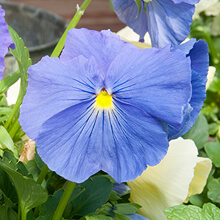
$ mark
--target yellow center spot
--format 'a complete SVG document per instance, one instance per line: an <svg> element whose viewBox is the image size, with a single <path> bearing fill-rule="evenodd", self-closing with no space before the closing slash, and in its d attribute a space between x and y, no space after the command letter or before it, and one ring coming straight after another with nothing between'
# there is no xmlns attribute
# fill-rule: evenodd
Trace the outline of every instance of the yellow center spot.
<svg viewBox="0 0 220 220"><path fill-rule="evenodd" d="M109 95L105 89L104 89L97 95L96 102L96 107L103 108L113 108L112 99L112 95Z"/></svg>

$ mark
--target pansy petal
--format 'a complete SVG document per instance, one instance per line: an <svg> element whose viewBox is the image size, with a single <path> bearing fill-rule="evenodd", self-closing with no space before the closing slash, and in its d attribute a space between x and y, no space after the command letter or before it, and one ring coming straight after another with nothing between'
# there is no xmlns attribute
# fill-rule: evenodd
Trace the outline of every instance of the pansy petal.
<svg viewBox="0 0 220 220"><path fill-rule="evenodd" d="M149 32L151 38L152 46L161 48L165 46L170 43L173 45L178 45L189 35L190 31L190 26L192 22L192 17L195 10L195 6L190 4L182 3L176 4L170 0L163 1L165 0L154 0L147 3L148 22Z"/></svg>
<svg viewBox="0 0 220 220"><path fill-rule="evenodd" d="M159 220L167 219L163 211L167 208L176 205L183 203L187 197L190 183L192 181L194 174L194 168L197 162L197 148L192 140L184 140L180 137L179 139L171 141L167 154L160 164L156 166L147 168L140 177L138 177L133 181L127 183L131 189L130 196L130 201L140 204L142 207L139 211L140 214L150 219Z"/></svg>
<svg viewBox="0 0 220 220"><path fill-rule="evenodd" d="M48 166L52 170L66 179L75 182L82 182L100 170L102 139L102 125L103 119L100 112L93 108L94 100L90 100L70 107L59 113L46 121L45 122L42 127L41 132L36 140L37 150L38 153L42 159Z"/></svg>
<svg viewBox="0 0 220 220"><path fill-rule="evenodd" d="M209 158L205 158L199 157L197 159L197 164L194 170L194 175L193 179L190 184L189 189L189 193L187 199L186 198L185 202L188 202L189 197L192 195L203 193L202 192L205 186L210 172L212 167L212 162Z"/></svg>
<svg viewBox="0 0 220 220"><path fill-rule="evenodd" d="M24 130L30 138L35 139L39 133L41 125L48 119L57 113L73 105L89 99L95 95L97 89L101 89L103 86L98 72L97 65L93 59L88 60L81 56L72 60L63 62L56 58L45 57L38 63L30 67L28 70L29 75L27 92L24 98L21 108L20 122Z"/></svg>
<svg viewBox="0 0 220 220"><path fill-rule="evenodd" d="M94 57L97 63L102 74L106 73L108 67L117 55L126 47L132 47L130 48L136 47L133 45L120 40L120 37L114 34L109 30L105 30L100 32L96 31L92 31L87 29L81 28L83 29L72 29L68 31L67 37L63 51L60 57L61 60L67 60L72 59L78 56L82 55L86 58Z"/></svg>
<svg viewBox="0 0 220 220"><path fill-rule="evenodd" d="M135 32L139 34L141 39L145 38L144 37L144 36L148 30L147 16L143 6L143 2L140 4L142 4L142 8L141 9L140 14L138 14L138 7L135 1L133 0L112 0L112 3L114 7L114 10L117 15L121 21L133 29Z"/></svg>
<svg viewBox="0 0 220 220"><path fill-rule="evenodd" d="M196 42L193 47L190 51L188 55L189 56L191 60L191 64L192 70L193 70L198 73L201 77L204 83L205 82L206 84L207 80L207 76L209 65L209 57L208 46L206 42L202 40L200 40Z"/></svg>
<svg viewBox="0 0 220 220"><path fill-rule="evenodd" d="M37 150L40 156L50 169L67 179L74 182L83 182L90 176L101 170L105 171L110 175L118 182L122 182L135 179L137 175L140 175L146 168L147 163L153 165L158 164L165 155L168 147L167 135L163 130L160 123L150 117L142 111L134 107L121 103L116 100L114 101L115 105L113 109L100 109L94 106L94 99L93 99L71 107L59 113L46 121L43 125L40 134L36 140Z"/></svg>
<svg viewBox="0 0 220 220"><path fill-rule="evenodd" d="M168 47L162 50L153 48L141 50L137 48L132 50L128 49L124 50L113 62L108 71L105 81L105 87L109 94L112 93L119 99L136 106L142 109L153 117L175 127L180 128L182 121L185 108L191 97L191 71L189 58L186 58L185 54L179 51L170 52ZM116 61L120 59L120 63Z"/></svg>
<svg viewBox="0 0 220 220"><path fill-rule="evenodd" d="M188 112L188 118L186 114L182 124L181 129L176 129L171 126L169 126L169 138L170 140L178 137L183 135L192 127L196 120L202 108L206 95L206 85L207 77L209 62L208 49L207 45L204 41L200 40L200 41L194 43L193 48L191 43L195 42L193 41L195 40L191 40L186 43L182 45L179 45L177 48L184 51L184 52L189 51L187 55L191 59L192 77L191 81L192 87L192 97L190 101L190 105L193 109L189 111ZM186 48L189 47L189 49Z"/></svg>
<svg viewBox="0 0 220 220"><path fill-rule="evenodd" d="M193 4L191 5L199 3L201 1L199 0L171 0L175 3L182 3Z"/></svg>
<svg viewBox="0 0 220 220"><path fill-rule="evenodd" d="M8 47L12 44L12 40L8 30L8 26L6 22L4 17L5 15L5 11L3 10L1 4L0 7L0 81L3 77L3 72L5 67L4 58L6 54L8 51Z"/></svg>

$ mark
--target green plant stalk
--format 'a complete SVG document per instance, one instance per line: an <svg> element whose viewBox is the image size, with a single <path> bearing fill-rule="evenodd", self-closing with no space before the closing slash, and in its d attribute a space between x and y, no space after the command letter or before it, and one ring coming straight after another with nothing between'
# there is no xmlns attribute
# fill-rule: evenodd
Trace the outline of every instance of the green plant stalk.
<svg viewBox="0 0 220 220"><path fill-rule="evenodd" d="M51 57L58 57L60 54L64 46L67 34L68 31L73 28L76 27L76 26L83 14L85 10L91 1L92 0L85 0L81 6L77 11L67 28L62 36L60 40L56 46L52 54L51 53Z"/></svg>
<svg viewBox="0 0 220 220"><path fill-rule="evenodd" d="M16 118L14 124L13 122L13 126L10 127L9 133L12 139L13 139L15 135L20 128L20 124L18 120L19 116L19 114Z"/></svg>
<svg viewBox="0 0 220 220"><path fill-rule="evenodd" d="M75 187L76 183L72 182L69 181L62 196L60 201L55 212L52 220L60 220L62 217L64 211L71 195Z"/></svg>
<svg viewBox="0 0 220 220"><path fill-rule="evenodd" d="M26 210L24 210L20 213L22 214L21 219L22 220L26 220L27 213Z"/></svg>
<svg viewBox="0 0 220 220"><path fill-rule="evenodd" d="M49 169L48 168L46 164L45 164L40 173L36 182L41 185Z"/></svg>
<svg viewBox="0 0 220 220"><path fill-rule="evenodd" d="M8 119L4 125L4 128L7 130L13 119L15 115L19 109L21 104L22 104L23 96L25 96L21 93L24 93L20 91L22 90L20 90L17 101L16 102L13 108L12 112L8 118Z"/></svg>

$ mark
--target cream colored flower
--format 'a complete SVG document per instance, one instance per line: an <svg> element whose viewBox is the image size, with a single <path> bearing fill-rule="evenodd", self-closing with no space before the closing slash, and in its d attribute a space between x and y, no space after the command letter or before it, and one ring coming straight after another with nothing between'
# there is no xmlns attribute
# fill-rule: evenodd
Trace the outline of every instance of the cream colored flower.
<svg viewBox="0 0 220 220"><path fill-rule="evenodd" d="M212 165L210 159L206 158L198 158L197 156L198 152L193 140L186 140L179 138L170 142L170 146L167 154L160 164L153 167L149 167L143 172L141 176L132 181L128 182L128 184L131 189L130 201L140 204L142 207L138 213L152 220L161 220L166 219L164 212L165 209L172 206L181 204L188 199L190 195L201 193L204 187Z"/></svg>
<svg viewBox="0 0 220 220"><path fill-rule="evenodd" d="M216 68L212 66L209 66L209 67L207 78L206 89L206 91L212 82L213 81L216 70Z"/></svg>
<svg viewBox="0 0 220 220"><path fill-rule="evenodd" d="M204 11L206 13L208 12L207 16L208 14L209 16L209 11L212 10L213 6L218 3L218 0L201 0L197 5L196 3L195 13L193 17L193 19L199 18L199 14Z"/></svg>

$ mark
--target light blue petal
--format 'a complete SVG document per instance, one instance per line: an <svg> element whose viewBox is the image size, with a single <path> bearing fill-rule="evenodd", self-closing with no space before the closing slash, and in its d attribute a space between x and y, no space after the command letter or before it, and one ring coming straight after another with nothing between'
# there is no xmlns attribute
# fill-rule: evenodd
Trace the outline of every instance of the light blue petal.
<svg viewBox="0 0 220 220"><path fill-rule="evenodd" d="M124 41L120 40L120 37L114 34L109 30L102 31L100 32L96 31L92 31L87 29L81 28L83 29L72 29L68 31L67 37L63 51L61 55L61 60L67 60L72 59L78 56L82 55L86 58L94 57L99 67L100 71L104 76L107 71L108 67L115 58L125 47L129 47L134 48L135 46L131 44Z"/></svg>
<svg viewBox="0 0 220 220"><path fill-rule="evenodd" d="M98 109L94 107L94 99L93 99L71 107L59 113L46 121L43 125L40 134L36 140L37 150L43 161L47 164L49 168L68 180L75 182L82 182L100 170L103 170L113 177L118 183L129 181L134 179L144 171L148 164L152 166L158 164L165 155L169 144L166 133L164 132L160 123L139 109L130 105L125 104L115 99L114 102L115 107L111 110L103 109Z"/></svg>
<svg viewBox="0 0 220 220"><path fill-rule="evenodd" d="M169 126L168 130L169 134L169 138L170 140L176 138L183 135L192 127L196 120L202 108L206 95L206 85L207 77L209 62L208 48L207 44L203 41L201 40L197 42L194 43L194 40L191 40L186 43L177 47L178 49L182 49L184 52L188 50L187 56L191 58L192 77L191 81L192 85L192 95L191 99L189 103L192 108L192 111L189 107L188 112L188 117L187 114L186 114L182 123L181 129L176 129L171 126ZM195 44L192 46L191 42Z"/></svg>
<svg viewBox="0 0 220 220"><path fill-rule="evenodd" d="M138 14L138 9L137 5L134 0L112 0L113 6L114 6L114 10L117 15L122 22L123 22L131 28L137 33L139 34L141 39L145 38L144 37L144 36L148 30L147 16L143 6L143 1L142 4L142 8L139 15Z"/></svg>
<svg viewBox="0 0 220 220"><path fill-rule="evenodd" d="M39 135L40 128L44 121L61 111L80 102L91 99L96 93L96 91L102 89L103 85L102 81L99 75L99 70L97 69L97 65L93 59L88 60L81 56L72 60L63 62L56 58L45 57L38 63L30 67L28 70L29 75L27 92L25 96L21 107L20 122L23 129L30 138L34 139Z"/></svg>
<svg viewBox="0 0 220 220"><path fill-rule="evenodd" d="M142 109L153 117L161 121L180 129L183 118L183 113L191 97L191 72L190 61L185 54L179 51L169 52L167 47L163 50L155 49L143 49L141 50L137 48L132 50L128 49L123 51L112 64L109 69L105 82L105 87L109 93L113 93L115 97L124 102L129 103Z"/></svg>
<svg viewBox="0 0 220 220"><path fill-rule="evenodd" d="M12 44L12 40L8 30L8 26L6 22L4 17L5 15L5 11L3 10L1 4L0 7L0 81L3 77L3 72L5 67L4 58L6 54L8 51L9 46Z"/></svg>
<svg viewBox="0 0 220 220"><path fill-rule="evenodd" d="M149 33L151 38L152 46L161 48L165 46L170 43L173 45L178 45L189 35L190 31L190 26L192 22L192 17L195 10L195 6L190 4L184 3L175 4L172 0L154 0L147 3L148 23Z"/></svg>
<svg viewBox="0 0 220 220"><path fill-rule="evenodd" d="M171 49L171 51L174 51L178 49L185 53L185 54L189 54L190 50L193 48L195 43L196 43L196 39L194 38L193 38L188 41L182 44L176 46Z"/></svg>
<svg viewBox="0 0 220 220"><path fill-rule="evenodd" d="M102 125L103 121L102 114L93 108L94 100L93 99L70 107L59 113L48 120L43 124L41 132L36 140L37 150L40 156L50 169L66 179L75 182L82 182L100 170L100 165L102 157Z"/></svg>
<svg viewBox="0 0 220 220"><path fill-rule="evenodd" d="M128 217L132 220L147 220L149 219L141 215L134 213L136 214L131 214L126 216Z"/></svg>
<svg viewBox="0 0 220 220"><path fill-rule="evenodd" d="M191 5L199 3L201 1L199 0L171 0L175 3L182 3L193 4Z"/></svg>

